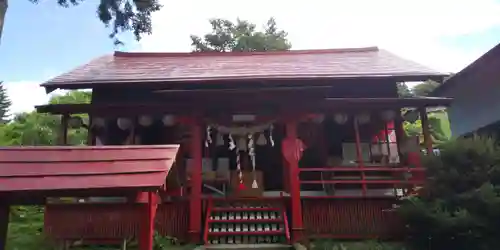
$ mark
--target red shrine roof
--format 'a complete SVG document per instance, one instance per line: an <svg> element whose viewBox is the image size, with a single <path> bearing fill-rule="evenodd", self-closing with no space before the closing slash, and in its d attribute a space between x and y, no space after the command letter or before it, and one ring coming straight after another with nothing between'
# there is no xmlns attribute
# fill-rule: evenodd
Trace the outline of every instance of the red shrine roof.
<svg viewBox="0 0 500 250"><path fill-rule="evenodd" d="M124 195L128 191L142 191L158 189L165 184L166 177L173 163L178 150L178 145L164 145L160 146L93 146L77 147L73 146L51 147L6 147L0 148L0 201L8 201L17 200L21 197L76 196L85 194L106 196L119 194Z"/></svg>
<svg viewBox="0 0 500 250"><path fill-rule="evenodd" d="M117 52L112 55L103 56L93 60L89 63L57 77L41 85L52 88L63 88L92 87L93 84L149 82L198 82L230 80L255 80L338 78L344 79L353 78L397 78L402 81L415 81L441 77L445 75L410 61L401 58L389 52L373 47L366 48L317 50L297 50L273 52L229 52L225 53L215 52L165 53L139 53Z"/></svg>

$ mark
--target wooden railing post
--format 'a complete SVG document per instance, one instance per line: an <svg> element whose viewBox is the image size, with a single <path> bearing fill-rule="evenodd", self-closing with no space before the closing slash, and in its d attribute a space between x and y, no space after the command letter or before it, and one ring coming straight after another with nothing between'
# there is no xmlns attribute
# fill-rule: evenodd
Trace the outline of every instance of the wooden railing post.
<svg viewBox="0 0 500 250"><path fill-rule="evenodd" d="M194 122L191 126L191 155L192 163L190 177L191 185L190 202L189 231L190 239L192 243L197 243L200 241L201 233L201 216L202 204L201 200L202 184L202 147L201 149L202 141L202 131L201 126L198 122Z"/></svg>
<svg viewBox="0 0 500 250"><path fill-rule="evenodd" d="M424 108L419 108L420 114L422 127L422 131L424 139L424 143L427 153L427 155L432 155L433 153L433 145L432 136L431 138L429 123L425 106Z"/></svg>
<svg viewBox="0 0 500 250"><path fill-rule="evenodd" d="M59 136L58 141L59 139L59 145L67 145L68 133L68 123L70 116L67 114L63 114L61 117L61 124Z"/></svg>
<svg viewBox="0 0 500 250"><path fill-rule="evenodd" d="M155 192L148 192L144 193L147 197L147 203L143 204L144 213L142 213L144 219L140 221L141 225L139 235L140 235L139 242L139 250L153 250L154 225L155 218L158 200L158 198Z"/></svg>

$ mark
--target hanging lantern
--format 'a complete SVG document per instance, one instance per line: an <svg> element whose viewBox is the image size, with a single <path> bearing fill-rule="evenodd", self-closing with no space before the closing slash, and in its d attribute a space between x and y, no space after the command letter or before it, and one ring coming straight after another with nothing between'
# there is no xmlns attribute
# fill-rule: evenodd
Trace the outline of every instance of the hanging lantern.
<svg viewBox="0 0 500 250"><path fill-rule="evenodd" d="M393 110L386 110L381 113L381 118L385 121L387 122L390 121L394 120L396 116L396 112Z"/></svg>
<svg viewBox="0 0 500 250"><path fill-rule="evenodd" d="M346 123L348 119L348 116L346 114L342 113L338 113L334 115L334 119L336 123L341 124L341 125Z"/></svg>
<svg viewBox="0 0 500 250"><path fill-rule="evenodd" d="M356 118L359 124L366 124L370 122L370 114L368 113L363 113L356 115Z"/></svg>
<svg viewBox="0 0 500 250"><path fill-rule="evenodd" d="M314 118L312 119L314 123L315 123L319 124L323 122L325 117L323 114L319 114L319 115L314 116Z"/></svg>
<svg viewBox="0 0 500 250"><path fill-rule="evenodd" d="M105 127L105 120L103 118L97 117L92 117L92 127L98 127L100 128Z"/></svg>
<svg viewBox="0 0 500 250"><path fill-rule="evenodd" d="M175 117L172 115L164 115L162 119L162 123L166 126L173 126L175 123Z"/></svg>
<svg viewBox="0 0 500 250"><path fill-rule="evenodd" d="M141 126L146 127L151 126L153 123L153 118L150 116L144 115L139 117L138 122Z"/></svg>
<svg viewBox="0 0 500 250"><path fill-rule="evenodd" d="M120 129L122 130L126 130L132 127L132 123L131 119L127 118L118 118L117 120L117 124Z"/></svg>

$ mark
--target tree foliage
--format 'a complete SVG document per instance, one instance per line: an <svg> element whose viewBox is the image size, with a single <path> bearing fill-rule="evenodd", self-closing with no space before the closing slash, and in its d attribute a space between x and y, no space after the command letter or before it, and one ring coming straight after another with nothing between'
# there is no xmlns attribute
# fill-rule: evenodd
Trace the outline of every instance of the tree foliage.
<svg viewBox="0 0 500 250"><path fill-rule="evenodd" d="M115 39L115 43L121 43L116 37L118 33L131 31L137 40L140 40L142 35L147 34L151 34L152 30L151 15L155 12L160 10L162 6L159 2L159 0L101 0L97 2L97 16L106 26L111 28L112 30L110 37ZM7 8L7 0L0 0L0 40L2 33L2 29ZM62 7L75 6L86 0L54 0ZM36 3L40 2L40 0L28 0L31 2Z"/></svg>
<svg viewBox="0 0 500 250"><path fill-rule="evenodd" d="M417 249L448 249L463 250L476 249L483 250L498 249L497 242L500 235L500 149L494 139L482 137L475 137L471 138L463 138L448 142L441 146L440 155L424 157L424 164L427 170L427 182L422 195L405 200L398 210L406 224L408 241Z"/></svg>
<svg viewBox="0 0 500 250"><path fill-rule="evenodd" d="M53 115L34 112L28 112L16 114L11 122L4 124L0 126L0 143L2 146L19 145L57 145L61 128L61 117ZM90 103L91 92L77 91L70 91L63 95L55 96L51 98L50 103L68 104L73 103ZM68 131L68 143L71 145L85 145L87 138L87 130L83 128L78 129L72 129Z"/></svg>
<svg viewBox="0 0 500 250"><path fill-rule="evenodd" d="M413 94L409 88L405 83L400 82L398 83L397 84L397 90L398 96L404 98L409 97L413 97Z"/></svg>
<svg viewBox="0 0 500 250"><path fill-rule="evenodd" d="M253 51L268 51L287 50L291 48L291 44L287 38L287 33L283 30L278 29L276 21L274 18L270 18L264 27L264 31L257 31L256 25L244 20L237 19L236 23L225 19L212 19L209 21L212 27L212 31L202 37L191 35L193 50L197 52L212 52Z"/></svg>
<svg viewBox="0 0 500 250"><path fill-rule="evenodd" d="M0 82L0 123L3 124L9 121L9 114L8 114L12 103L11 103L10 99L7 94L7 92L3 84L3 82Z"/></svg>
<svg viewBox="0 0 500 250"><path fill-rule="evenodd" d="M424 82L423 82L414 86L411 91L414 96L428 96L441 84L435 81L429 80Z"/></svg>

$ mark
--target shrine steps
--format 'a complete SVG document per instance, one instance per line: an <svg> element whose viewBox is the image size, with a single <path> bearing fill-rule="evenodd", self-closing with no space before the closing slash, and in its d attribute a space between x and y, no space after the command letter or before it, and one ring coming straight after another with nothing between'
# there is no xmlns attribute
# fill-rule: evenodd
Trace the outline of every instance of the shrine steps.
<svg viewBox="0 0 500 250"><path fill-rule="evenodd" d="M254 200L214 201L209 201L207 206L204 236L205 246L210 247L233 245L248 248L229 248L232 249L241 249L260 248L266 246L279 247L269 249L283 249L290 240L286 211L283 200L272 201L260 200L252 199Z"/></svg>
<svg viewBox="0 0 500 250"><path fill-rule="evenodd" d="M277 250L294 249L293 246L286 244L280 244L274 243L276 244L224 244L210 245L202 246L196 249L200 250L207 249L207 250L211 249L216 250L230 249L241 250L259 249L264 250Z"/></svg>

